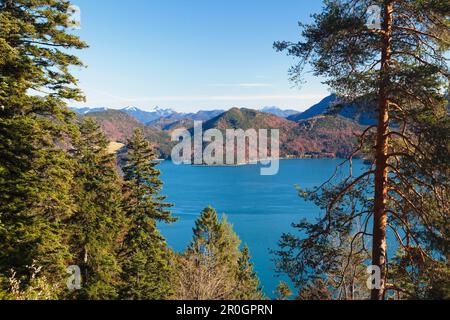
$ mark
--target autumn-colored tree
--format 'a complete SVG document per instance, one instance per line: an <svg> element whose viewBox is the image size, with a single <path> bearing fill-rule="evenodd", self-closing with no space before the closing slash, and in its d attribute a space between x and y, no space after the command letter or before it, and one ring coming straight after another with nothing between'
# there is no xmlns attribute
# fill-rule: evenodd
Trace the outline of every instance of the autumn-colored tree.
<svg viewBox="0 0 450 320"><path fill-rule="evenodd" d="M291 295L292 297L292 293L291 289L287 283L283 281L281 281L278 285L276 289L276 300L288 300Z"/></svg>

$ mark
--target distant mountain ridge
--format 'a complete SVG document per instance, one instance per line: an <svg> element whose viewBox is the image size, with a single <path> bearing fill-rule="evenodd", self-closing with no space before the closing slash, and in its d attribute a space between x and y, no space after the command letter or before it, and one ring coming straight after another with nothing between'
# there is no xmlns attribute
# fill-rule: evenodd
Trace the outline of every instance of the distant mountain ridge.
<svg viewBox="0 0 450 320"><path fill-rule="evenodd" d="M156 107L153 110L149 111L145 111L136 107L127 107L120 110L120 111L124 112L131 116L132 116L139 121L144 124L162 117L166 117L171 116L175 114L177 114L177 112L173 110L168 108L164 108Z"/></svg>
<svg viewBox="0 0 450 320"><path fill-rule="evenodd" d="M163 130L172 130L181 127L192 127L195 121L207 121L225 112L224 110L213 110L209 111L200 111L196 113L176 113L166 117L161 117L145 124Z"/></svg>
<svg viewBox="0 0 450 320"><path fill-rule="evenodd" d="M119 109L111 109L104 107L99 108L71 108L75 113L84 115L95 112L101 112L109 110L117 110L129 114L142 123L147 124L154 122L159 122L163 119L168 121L172 119L172 122L189 119L193 121L207 121L227 111L221 109L207 110L201 110L197 112L185 113L176 112L173 109L156 107L152 110L148 111L143 110L137 107L127 107ZM298 114L298 111L290 109L283 109L275 106L261 107L261 112L269 113L280 117L285 118Z"/></svg>
<svg viewBox="0 0 450 320"><path fill-rule="evenodd" d="M283 118L287 118L294 115L298 114L299 112L295 110L289 109L282 109L278 107L274 106L266 106L268 107L264 107L260 110L263 112L270 113Z"/></svg>
<svg viewBox="0 0 450 320"><path fill-rule="evenodd" d="M294 126L295 124L288 120L269 113L266 113L251 109L243 108L233 108L228 111L204 123L203 126L205 130L214 128L219 129L241 129L246 130L251 128L256 129L288 128Z"/></svg>
<svg viewBox="0 0 450 320"><path fill-rule="evenodd" d="M341 103L338 97L334 94L326 97L322 100L305 111L304 112L295 114L288 117L289 120L297 122L303 120L309 119L321 115L328 115L326 114L337 115L355 121L361 125L366 126L372 125L377 123L376 112L376 106L368 98L366 102L350 103Z"/></svg>
<svg viewBox="0 0 450 320"><path fill-rule="evenodd" d="M337 96L333 94L333 95L328 96L322 100L305 111L300 113L294 114L288 117L289 120L297 122L301 120L305 120L316 116L325 114L329 108L331 106L335 103L337 102Z"/></svg>
<svg viewBox="0 0 450 320"><path fill-rule="evenodd" d="M370 105L363 107L361 103L341 103L335 94L331 94L302 113L292 109L284 109L274 106L269 106L261 108L259 112L270 114L296 122L309 119L321 115L334 114L357 122L361 125L371 125L376 124L376 106ZM197 112L187 113L181 113L169 108L164 108L156 107L152 110L146 111L136 107L127 107L118 110L131 116L143 124L153 126L163 130L173 128L181 124L185 125L197 121L207 121L228 111L222 109L208 110L202 110ZM108 108L70 108L78 114L84 115L95 112L103 112L109 110Z"/></svg>
<svg viewBox="0 0 450 320"><path fill-rule="evenodd" d="M170 157L171 146L170 137L167 132L162 131L152 127L146 126L137 120L132 116L122 111L109 109L109 110L97 112L90 112L80 116L84 117L88 117L93 119L100 124L107 138L112 142L118 142L126 145L127 140L131 138L135 129L140 128L144 131L145 136L155 148L158 152L160 157L165 158Z"/></svg>
<svg viewBox="0 0 450 320"><path fill-rule="evenodd" d="M135 128L143 128L146 136L154 145L162 157L169 158L172 144L169 133L178 128L192 129L194 121L203 121L203 130L216 129L222 130L229 129L278 129L280 133L280 151L282 157L312 157L316 158L325 157L346 157L352 150L357 140L355 134L361 133L364 127L375 122L373 102L364 107L357 104L340 105L336 95L330 95L301 114L292 110L283 110L277 107L264 107L260 111L246 108L232 108L228 111L220 110L201 111L194 113L179 113L171 109L156 108L150 111L144 111L135 107L129 107L118 110L103 108L87 109L89 108L75 109L78 114L96 119L102 126L108 138L113 142L125 143Z"/></svg>
<svg viewBox="0 0 450 320"><path fill-rule="evenodd" d="M153 121L162 117L167 117L178 113L173 110L156 107L150 111L145 111L139 108L135 107L126 107L118 110L104 107L102 108L70 108L78 114L84 115L92 113L101 112L105 112L111 110L120 111L127 114L131 116L143 124Z"/></svg>
<svg viewBox="0 0 450 320"><path fill-rule="evenodd" d="M225 112L225 110L223 110L217 109L219 110L202 111L204 110L199 111L196 113L191 113L183 114L185 118L191 119L195 121L206 121L211 119Z"/></svg>
<svg viewBox="0 0 450 320"><path fill-rule="evenodd" d="M183 119L189 119L197 121L206 121L226 111L224 110L202 110L195 113L179 113L169 108L164 108L156 107L150 111L146 111L136 107L127 107L120 109L113 109L102 107L104 108L70 108L78 114L85 115L92 113L99 112L105 112L109 110L113 110L120 111L127 114L131 116L143 124L147 124L162 119L166 119L176 121Z"/></svg>
<svg viewBox="0 0 450 320"><path fill-rule="evenodd" d="M108 110L109 109L104 107L96 108L92 108L86 107L84 108L70 108L71 110L80 115L85 115L89 113L102 112L104 112Z"/></svg>
<svg viewBox="0 0 450 320"><path fill-rule="evenodd" d="M203 124L203 129L217 129L221 130L230 129L278 129L280 134L280 153L281 157L292 158L301 157L299 158L309 157L318 158L323 157L327 158L342 157L348 156L353 149L357 141L355 134L362 132L362 127L355 122L340 116L326 115L321 115L297 122L292 121L272 114L245 108L233 108L228 111L208 121Z"/></svg>

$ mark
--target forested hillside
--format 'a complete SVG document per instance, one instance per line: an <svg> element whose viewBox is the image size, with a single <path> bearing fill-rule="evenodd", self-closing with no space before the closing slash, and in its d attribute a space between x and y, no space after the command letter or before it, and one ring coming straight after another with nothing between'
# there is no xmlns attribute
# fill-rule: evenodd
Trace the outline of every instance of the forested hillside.
<svg viewBox="0 0 450 320"><path fill-rule="evenodd" d="M263 112L245 108L179 113L169 109L158 109L147 112L134 107L117 110L98 108L73 112L68 105L87 102L75 73L82 73L84 69L80 51L89 47L79 36L70 14L75 10L67 0L0 0L0 300L262 300L266 298L252 260L252 249L243 243L226 216L205 203L190 217L189 244L182 250L174 251L163 236L162 227L176 222L185 213L175 216L172 202L163 193L161 158L168 159L174 143L170 141L171 131L184 126L192 132L192 121L203 120L203 129L279 129L281 157L315 158L344 157L330 178L315 186L292 186L292 194L303 207L289 206L272 196L292 181L261 179L260 189L251 189L252 193L270 192L268 202L293 216L281 233L281 215L271 214L269 226L261 236L274 235L279 239L277 248L266 248L276 270L284 278L275 294L277 299L320 300L450 300L450 140L449 93L450 5L448 0L378 0L379 26L367 21L368 8L374 8L371 0L324 1L319 13L312 15L308 24L300 23L300 39L275 42L275 49L294 58L295 64L290 70L291 80L300 83L311 75L320 76L335 94L303 113L285 118L288 113L271 108ZM220 89L233 88L239 93L252 87L268 99L269 83L208 84ZM220 188L211 188L219 179L202 179L196 170L181 188L174 188L179 194L191 187L194 180L205 182L208 195L222 196ZM231 191L216 202L238 206L239 198L233 189L249 171L241 170L228 181ZM241 207L241 217L257 216L251 223L261 218L250 205ZM176 167L201 170L220 169L227 174L233 169L250 169L254 167L210 168L200 167ZM253 180L242 179L242 188L253 188ZM111 71L122 79L116 65L110 65ZM354 157L366 158L355 166ZM152 39L151 44L156 47L163 43ZM167 100L168 96L157 96L156 100ZM206 96L214 101L224 97ZM178 94L188 92L180 86ZM98 12L105 13L96 1ZM113 34L115 42L122 34ZM188 98L205 99L203 95Z"/></svg>
<svg viewBox="0 0 450 320"><path fill-rule="evenodd" d="M295 157L300 158L308 157L317 158L344 157L350 154L357 141L356 135L362 131L363 127L352 121L340 116L329 115L325 116L318 116L297 122L297 123L272 114L249 109L233 108L203 123L203 130L214 129L224 130L229 129L280 129L280 146L281 156L291 158ZM166 158L170 156L170 147L174 145L170 140L170 134L174 129L185 128L189 129L193 127L193 119L184 118L175 120L171 116L157 120L145 125L121 111L109 110L108 111L88 113L85 117L95 118L101 125L106 135L110 141L123 143L131 136L134 129L139 128L143 129L146 137L157 149L161 157Z"/></svg>
<svg viewBox="0 0 450 320"><path fill-rule="evenodd" d="M142 129L145 137L156 149L159 157L162 158L168 158L170 155L171 146L170 137L168 133L153 127L144 125L133 117L121 111L113 110L108 110L106 111L89 113L81 117L91 118L100 124L104 133L108 139L112 142L126 143L129 138L131 138L135 129Z"/></svg>

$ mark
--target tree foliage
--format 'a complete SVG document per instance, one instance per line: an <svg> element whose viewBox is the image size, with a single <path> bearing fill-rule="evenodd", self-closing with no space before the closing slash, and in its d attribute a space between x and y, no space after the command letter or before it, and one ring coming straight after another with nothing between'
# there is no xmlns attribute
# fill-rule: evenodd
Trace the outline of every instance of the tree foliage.
<svg viewBox="0 0 450 320"><path fill-rule="evenodd" d="M448 270L449 173L449 127L448 106L449 74L447 53L450 45L450 4L444 0L410 0L406 1L386 0L373 1L359 0L324 1L324 11L313 16L313 23L306 25L301 24L303 38L297 43L277 42L274 47L298 58L300 62L291 69L293 81L301 81L307 64L311 65L315 75L324 76L328 85L345 101L355 102L362 106L376 111L378 115L377 125L368 127L359 137L360 147L354 152L365 151L371 163L365 172L355 176L353 170L340 184L332 179L319 188L300 194L306 198L320 203L326 214L315 223L296 225L300 230L306 232L306 240L288 234L281 243L281 269L290 273L285 267L291 260L297 268L297 274L307 274L316 260L298 262L301 258L308 259L315 252L336 250L333 233L344 239L351 235L351 244L359 243L349 253L367 252L372 258L371 264L381 268L381 288L373 288L371 295L372 299L384 299L393 292L401 292L403 298L416 297L424 283L436 283L429 272L419 272L422 284L417 286L406 285L416 282L417 271L431 267L435 270ZM381 29L373 28L368 22L367 11L370 5L378 5L381 10ZM400 247L399 259L388 259L387 241L396 238L389 244ZM318 263L325 267L319 271L327 275L332 264ZM371 240L371 253L365 245L367 239ZM349 241L345 240L341 244L347 248ZM399 268L399 261L403 261L403 267ZM348 160L351 164L352 156Z"/></svg>
<svg viewBox="0 0 450 320"><path fill-rule="evenodd" d="M186 279L192 275L208 275L206 283L218 282L217 292L188 296L196 297L259 299L262 295L247 249L239 250L239 239L225 220L218 224L217 215L205 213L194 233L194 240L186 255L180 256L172 252L158 229L158 223L170 223L175 221L169 210L171 206L162 195L162 183L156 153L139 128L128 142L123 168L118 167L116 156L108 151L109 143L99 125L90 118L76 119L66 106L67 101L83 101L83 95L77 87L77 80L70 72L71 68L84 66L73 52L88 46L68 29L72 24L68 12L71 3L65 0L0 0L0 191L0 299L169 299L174 298L178 284L174 268L181 260ZM74 291L67 287L67 269L71 265L81 269L81 287ZM201 288L204 283L196 278L187 289L192 291L195 286ZM148 131L146 136L154 140L162 137L162 133Z"/></svg>
<svg viewBox="0 0 450 320"><path fill-rule="evenodd" d="M154 300L170 298L173 290L171 286L173 275L173 267L170 263L171 254L165 240L157 228L157 222L164 222L168 223L176 221L167 210L171 205L164 202L166 198L160 195L162 183L159 177L160 171L155 168L158 163L153 149L143 135L142 130L137 129L127 145L127 151L124 169L124 208L128 221L128 226L121 252L122 270L122 281L121 296L126 299L149 299Z"/></svg>
<svg viewBox="0 0 450 320"><path fill-rule="evenodd" d="M177 263L177 278L178 282L177 289L177 298L191 300L234 300L238 299L259 300L263 298L258 279L251 263L248 248L244 247L242 251L239 250L240 240L225 217L219 221L217 213L211 206L204 209L195 224L193 240L184 254L178 256Z"/></svg>
<svg viewBox="0 0 450 320"><path fill-rule="evenodd" d="M69 25L68 2L52 0L29 1L25 0L2 0L0 4L0 134L0 207L0 223L3 227L0 231L0 272L4 277L8 278L12 268L24 287L29 283L29 271L26 266L36 265L43 268L39 274L53 283L61 282L65 274L66 263L71 257L68 247L67 231L65 221L74 214L74 205L71 193L74 171L74 160L63 150L68 138L76 134L76 127L72 121L72 114L67 108L65 103L66 99L83 100L82 94L75 86L77 81L69 72L69 67L82 65L77 57L66 53L64 49L83 49L87 45L66 30Z"/></svg>
<svg viewBox="0 0 450 320"><path fill-rule="evenodd" d="M69 220L72 234L71 251L75 256L73 265L77 265L81 268L83 280L82 289L77 294L84 299L110 299L117 298L116 288L118 284L120 268L117 259L117 252L121 235L125 222L122 204L121 182L117 173L115 155L108 152L108 143L98 124L86 117L80 124L80 136L75 147L74 154L77 164L74 180L76 193L75 197L76 207L74 216Z"/></svg>

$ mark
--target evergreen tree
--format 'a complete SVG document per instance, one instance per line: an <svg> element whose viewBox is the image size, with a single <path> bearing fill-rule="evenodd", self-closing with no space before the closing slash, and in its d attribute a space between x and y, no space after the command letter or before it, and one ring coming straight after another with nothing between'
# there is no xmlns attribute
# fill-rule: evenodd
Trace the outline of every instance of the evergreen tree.
<svg viewBox="0 0 450 320"><path fill-rule="evenodd" d="M299 229L307 234L307 240L287 235L280 251L282 263L290 274L307 274L315 264L299 260L311 258L314 252L334 247L335 233L343 235L343 245L348 246L348 235L353 234L350 243L359 242L360 246L352 247L351 253L367 252L365 242L357 239L371 237L371 264L381 269L381 285L372 288L371 299L384 299L389 290L399 291L404 290L391 273L388 278L388 265L387 246L387 234L390 230L397 243L408 256L409 268L425 264L432 265L438 262L449 268L448 249L441 245L448 242L448 232L440 232L448 226L449 191L448 106L449 70L446 54L450 46L450 30L449 26L450 6L447 0L380 0L376 1L360 0L326 0L322 13L314 15L312 24L302 26L302 38L298 43L278 42L275 47L301 59L300 63L291 69L293 80L301 80L305 65L310 62L316 75L326 76L326 82L345 101L351 101L370 109L378 114L377 125L368 127L360 137L360 145L354 154L362 150L367 151L372 162L366 171L356 177L350 168L348 178L336 186L333 178L317 189L302 192L302 197L319 203L326 213L315 224L299 224ZM368 14L372 5L377 5L381 12L379 27ZM351 163L353 155L343 164ZM437 150L443 153L437 156Z"/></svg>
<svg viewBox="0 0 450 320"><path fill-rule="evenodd" d="M72 114L65 105L66 100L83 100L79 90L74 87L77 81L69 72L69 67L82 65L76 56L66 53L65 49L81 49L87 46L75 36L69 33L67 28L70 24L68 13L69 2L60 0L1 0L0 6L0 191L0 262L0 275L8 279L12 268L23 286L27 286L32 278L28 266L35 265L41 269L39 275L45 277L53 285L58 285L60 290L64 288L66 271L71 255L68 249L65 222L73 214L74 206L71 194L74 163L65 150L69 138L76 133L76 128L72 123Z"/></svg>
<svg viewBox="0 0 450 320"><path fill-rule="evenodd" d="M235 264L239 256L239 249L240 241L238 237L234 232L231 226L224 215L222 221L219 220L216 210L212 207L208 207L203 210L200 216L195 223L195 227L193 230L193 239L187 251L196 255L200 258L205 257L209 258L207 262L214 265Z"/></svg>
<svg viewBox="0 0 450 320"><path fill-rule="evenodd" d="M154 150L144 138L142 130L137 129L132 138L128 141L124 172L124 207L128 220L129 227L127 231L123 245L121 257L122 265L122 273L121 298L128 299L135 299L156 300L167 299L172 296L173 267L170 262L171 254L165 240L157 228L157 222L164 222L169 223L175 221L168 209L171 205L164 202L166 197L161 196L162 183L159 177L161 172L155 168L158 164Z"/></svg>
<svg viewBox="0 0 450 320"><path fill-rule="evenodd" d="M75 176L76 190L76 208L74 216L71 221L72 239L72 251L75 256L74 264L81 268L83 280L81 290L75 294L79 297L85 299L112 299L117 297L116 288L119 278L119 266L116 257L120 235L124 225L124 216L122 208L121 187L121 182L117 173L115 155L108 152L108 143L98 124L93 119L85 118L80 125L81 136L75 147L75 158L77 162L77 168Z"/></svg>
<svg viewBox="0 0 450 320"><path fill-rule="evenodd" d="M240 240L225 216L219 221L217 213L211 206L204 209L195 223L193 239L191 243L184 254L178 257L177 270L178 287L176 295L178 299L205 300L262 299L263 295L259 287L259 282L251 264L248 250L245 246L242 252L239 250Z"/></svg>
<svg viewBox="0 0 450 320"><path fill-rule="evenodd" d="M241 300L261 300L264 298L257 274L253 269L253 264L251 263L251 259L248 246L246 245L242 250L238 262L237 282L237 286L236 293L237 291L236 299Z"/></svg>
<svg viewBox="0 0 450 320"><path fill-rule="evenodd" d="M232 266L233 262L229 255L235 255L238 251L239 242L228 248L225 243L238 240L235 236L228 242L225 238L223 225L220 222L217 213L211 206L203 210L195 223L195 227L193 230L193 239L191 243L184 254L179 257L177 278L179 283L177 290L177 299L200 300L221 300L230 299L233 287L233 281Z"/></svg>

